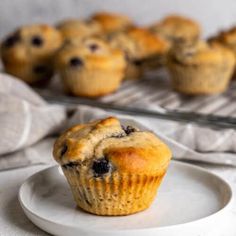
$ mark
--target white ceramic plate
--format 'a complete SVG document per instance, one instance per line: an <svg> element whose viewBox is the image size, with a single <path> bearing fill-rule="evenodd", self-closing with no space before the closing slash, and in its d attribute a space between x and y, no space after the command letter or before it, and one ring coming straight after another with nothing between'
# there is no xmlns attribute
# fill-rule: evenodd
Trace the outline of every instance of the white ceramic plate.
<svg viewBox="0 0 236 236"><path fill-rule="evenodd" d="M165 236L189 235L194 236L206 235L221 222L232 200L232 192L230 187L225 181L201 168L179 162L172 161L158 194L157 198L148 210L133 215L120 217L105 217L93 215L85 212L77 208L73 200L69 187L59 166L52 167L37 173L31 177L20 187L19 198L22 207L25 213L32 222L44 230L54 235L72 236L76 235L99 236L133 236L148 236L152 235Z"/></svg>

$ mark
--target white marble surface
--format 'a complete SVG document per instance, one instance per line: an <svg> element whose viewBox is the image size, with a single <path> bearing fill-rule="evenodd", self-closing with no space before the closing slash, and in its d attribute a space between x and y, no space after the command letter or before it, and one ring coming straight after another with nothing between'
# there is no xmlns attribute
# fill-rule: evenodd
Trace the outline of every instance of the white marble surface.
<svg viewBox="0 0 236 236"><path fill-rule="evenodd" d="M40 170L49 167L45 165L39 165L30 167L12 170L0 172L0 236L16 236L41 235L48 235L39 229L35 226L27 219L22 210L20 206L17 198L18 190L21 184L26 179L31 175L36 172ZM233 208L225 220L224 224L216 227L212 232L212 236L236 236L236 205L234 202ZM213 172L218 174L227 180L232 184L235 194L236 192L236 168L230 167L214 166L210 166L205 164L200 166L202 166Z"/></svg>

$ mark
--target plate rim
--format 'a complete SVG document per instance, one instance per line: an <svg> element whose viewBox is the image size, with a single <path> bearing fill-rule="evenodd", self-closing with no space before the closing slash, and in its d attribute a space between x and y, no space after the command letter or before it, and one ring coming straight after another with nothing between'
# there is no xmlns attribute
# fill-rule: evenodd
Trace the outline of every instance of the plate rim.
<svg viewBox="0 0 236 236"><path fill-rule="evenodd" d="M171 160L171 163L173 163L176 165L184 166L188 168L192 168L199 171L203 172L206 174L211 175L215 178L224 183L225 187L228 189L229 197L229 198L223 207L219 210L215 212L214 213L204 217L193 221L177 224L157 227L153 227L138 229L105 230L103 229L89 229L90 232L104 233L121 232L119 233L126 232L144 231L159 230L166 230L170 229L173 230L174 228L190 226L194 224L201 223L210 219L218 216L223 212L230 208L233 202L234 198L234 196L233 191L229 182L218 175L209 171L202 167L201 167L181 161L175 160ZM81 227L75 227L74 225L66 224L61 224L59 223L38 215L26 206L22 197L22 192L26 184L37 175L43 172L49 171L49 169L60 168L60 165L53 165L37 172L26 179L21 185L19 189L18 196L18 202L19 200L21 206L27 217L28 218L29 218L31 222L33 220L29 217L27 213L29 213L35 217L42 221L44 221L50 224L54 224L59 225L65 227L71 227L74 229L83 230L87 231L87 228ZM39 227L37 224L36 225Z"/></svg>

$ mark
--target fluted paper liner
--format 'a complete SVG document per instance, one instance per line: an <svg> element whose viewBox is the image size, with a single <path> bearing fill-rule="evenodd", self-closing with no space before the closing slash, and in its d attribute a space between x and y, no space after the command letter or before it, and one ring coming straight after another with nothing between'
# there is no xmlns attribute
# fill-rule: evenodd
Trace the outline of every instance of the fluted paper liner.
<svg viewBox="0 0 236 236"><path fill-rule="evenodd" d="M173 63L169 63L169 69L171 74L172 84L174 88L178 91L188 94L211 94L220 93L226 90L229 84L229 82L232 76L233 71L233 67L231 68L229 67L224 69L217 65L186 65L188 66L177 65Z"/></svg>
<svg viewBox="0 0 236 236"><path fill-rule="evenodd" d="M118 89L124 76L124 71L120 69L114 70L102 70L97 69L91 70L82 70L84 71L77 70L73 71L70 69L66 69L60 73L60 75L66 91L71 93L75 95L92 97L95 96L100 96L111 93Z"/></svg>
<svg viewBox="0 0 236 236"><path fill-rule="evenodd" d="M147 175L132 174L124 173L125 174L114 173L109 176L104 177L92 177L88 178L86 174L81 174L74 168L67 169L63 168L63 171L69 183L75 200L78 206L88 212L99 215L111 215L109 216L127 215L144 210L150 206L156 196L157 190L166 172L166 167L156 175L151 176Z"/></svg>

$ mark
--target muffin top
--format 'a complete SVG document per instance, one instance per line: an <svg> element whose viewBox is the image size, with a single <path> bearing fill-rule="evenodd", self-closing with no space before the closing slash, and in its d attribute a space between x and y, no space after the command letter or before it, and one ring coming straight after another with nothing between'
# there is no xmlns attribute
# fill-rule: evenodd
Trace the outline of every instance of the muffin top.
<svg viewBox="0 0 236 236"><path fill-rule="evenodd" d="M115 48L119 48L123 51L124 51L127 57L131 59L143 59L159 54L165 54L168 49L168 43L164 40L159 37L154 36L152 33L147 30L143 28L133 28L124 32L120 32L112 35L108 38L108 40L111 46Z"/></svg>
<svg viewBox="0 0 236 236"><path fill-rule="evenodd" d="M31 25L20 28L5 38L1 45L1 52L3 59L4 63L25 63L32 62L35 60L47 59L52 56L55 52L62 44L63 40L61 35L59 31L52 27L47 25L42 24L40 25Z"/></svg>
<svg viewBox="0 0 236 236"><path fill-rule="evenodd" d="M91 17L92 22L93 21L94 21L98 22L101 26L103 30L104 33L109 34L117 31L121 31L126 29L132 26L133 24L131 20L127 16L123 15L105 12L100 12L95 14Z"/></svg>
<svg viewBox="0 0 236 236"><path fill-rule="evenodd" d="M83 38L100 34L102 30L101 26L96 22L91 20L92 21L84 21L76 19L70 19L63 21L58 24L57 27L65 38L67 39L78 38Z"/></svg>
<svg viewBox="0 0 236 236"><path fill-rule="evenodd" d="M126 64L125 62L124 55L121 50L111 48L107 43L100 39L94 38L89 38L82 40L70 40L65 43L63 47L59 50L55 56L55 64L57 69L61 70L70 68L73 69L92 69L90 70L97 69L121 69L125 68Z"/></svg>
<svg viewBox="0 0 236 236"><path fill-rule="evenodd" d="M105 119L82 125L78 125L70 129L58 138L54 146L53 154L56 161L62 165L74 166L75 165L83 166L85 169L93 174L105 174L111 171L134 172L141 174L157 174L163 167L167 165L171 157L171 152L168 147L151 132L145 131L141 131L135 128L129 126L125 128L121 126L119 120L113 117L110 117Z"/></svg>
<svg viewBox="0 0 236 236"><path fill-rule="evenodd" d="M162 21L155 24L150 27L150 30L158 35L159 35L174 43L175 42L184 42L190 40L190 41L194 40L194 41L198 39L199 38L201 29L197 22L185 17L177 15L170 15L162 20Z"/></svg>
<svg viewBox="0 0 236 236"><path fill-rule="evenodd" d="M235 63L235 59L233 54L232 51L218 44L208 44L207 42L203 41L198 41L197 43L187 46L179 46L172 49L169 54L169 58L171 62L178 63L184 65L193 65L210 64L208 65L216 64L220 64L224 65L224 63Z"/></svg>
<svg viewBox="0 0 236 236"><path fill-rule="evenodd" d="M225 46L226 46L235 51L236 51L236 27L234 27L230 29L229 30L220 32L217 36L210 38L209 41L210 42L212 43L217 42L224 45Z"/></svg>

